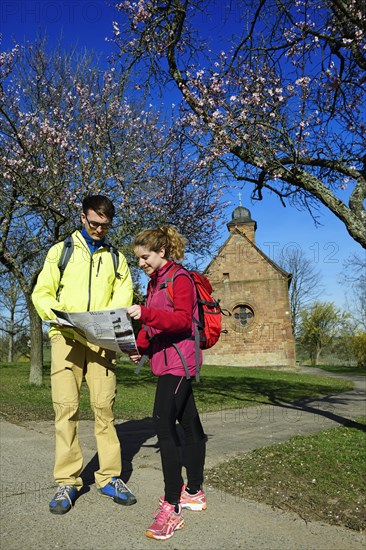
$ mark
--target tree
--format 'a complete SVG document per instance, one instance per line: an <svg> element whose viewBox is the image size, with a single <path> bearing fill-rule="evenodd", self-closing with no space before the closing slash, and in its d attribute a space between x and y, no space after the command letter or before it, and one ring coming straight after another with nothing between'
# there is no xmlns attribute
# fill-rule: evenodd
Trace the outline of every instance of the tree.
<svg viewBox="0 0 366 550"><path fill-rule="evenodd" d="M25 313L24 314L25 308L24 299L18 283L11 275L6 275L2 274L0 277L2 292L0 296L0 314L1 330L7 337L7 362L13 362L14 358L14 343L17 338L26 332L25 322L27 317Z"/></svg>
<svg viewBox="0 0 366 550"><path fill-rule="evenodd" d="M310 308L301 310L301 321L299 329L300 338L300 342L308 351L312 366L317 366L321 352L323 348L331 343L333 339L337 336L347 315L343 313L331 303L321 302L315 302Z"/></svg>
<svg viewBox="0 0 366 550"><path fill-rule="evenodd" d="M366 332L366 255L362 256L357 254L354 254L345 260L344 265L344 270L340 278L341 283L345 285L346 291L347 306L356 327L361 331Z"/></svg>
<svg viewBox="0 0 366 550"><path fill-rule="evenodd" d="M351 337L351 348L357 362L357 365L361 367L366 367L366 332L360 330Z"/></svg>
<svg viewBox="0 0 366 550"><path fill-rule="evenodd" d="M133 71L139 89L145 84L174 85L183 98L182 133L200 152L200 163L215 173L224 171L233 179L253 185L253 198L261 201L266 190L275 195L283 202L308 210L315 219L317 207L322 204L341 220L352 238L366 248L366 214L364 204L366 193L366 137L364 116L366 77L366 0L284 0L238 1L232 12L223 13L222 1L176 0L162 3L158 0L138 0L118 3L118 9L128 18L125 26L114 23L114 39L119 49L119 57L126 71ZM236 34L220 39L219 30L226 31L225 22L235 28ZM209 30L210 8L222 15L222 22L216 19ZM212 39L203 36L203 13L206 32Z"/></svg>
<svg viewBox="0 0 366 550"><path fill-rule="evenodd" d="M291 317L293 332L296 336L299 320L300 310L304 308L319 297L323 290L321 282L321 275L319 271L314 268L314 265L310 259L306 257L304 253L300 248L294 247L291 248L287 247L281 254L276 262L286 271L292 275L291 282L289 290Z"/></svg>
<svg viewBox="0 0 366 550"><path fill-rule="evenodd" d="M0 124L0 174L2 185L0 192L0 263L17 281L25 297L30 322L31 344L30 383L38 385L42 383L42 326L31 300L31 293L48 247L71 233L77 224L82 200L87 193L106 193L115 203L118 216L114 232L115 242L127 251L132 234L149 225L168 223L176 224L189 240L192 251L208 252L216 238L216 222L224 205L220 195L220 182L214 181L204 167L196 169L197 160L177 135L152 108L143 110L135 103L129 103L124 97L126 81L124 74L111 67L103 71L91 55L81 57L60 48L49 53L44 40L22 47L18 45L1 55Z"/></svg>

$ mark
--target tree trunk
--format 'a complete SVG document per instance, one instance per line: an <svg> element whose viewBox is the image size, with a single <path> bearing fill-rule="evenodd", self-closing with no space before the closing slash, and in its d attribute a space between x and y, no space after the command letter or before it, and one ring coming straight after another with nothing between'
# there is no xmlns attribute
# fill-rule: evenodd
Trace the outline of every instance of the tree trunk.
<svg viewBox="0 0 366 550"><path fill-rule="evenodd" d="M314 366L317 366L319 364L319 360L321 352L321 347L319 346L318 345L314 351L314 360L315 358Z"/></svg>
<svg viewBox="0 0 366 550"><path fill-rule="evenodd" d="M310 351L310 359L311 365L312 367L316 367L318 364L319 359L321 351L321 346L317 343L316 342Z"/></svg>
<svg viewBox="0 0 366 550"><path fill-rule="evenodd" d="M14 320L12 317L9 322L9 329L8 348L8 363L12 363L14 359L13 349L14 351Z"/></svg>
<svg viewBox="0 0 366 550"><path fill-rule="evenodd" d="M27 298L27 303L30 321L30 338L31 342L30 359L30 367L29 384L32 385L41 386L43 381L43 346L42 323L40 318L29 296Z"/></svg>

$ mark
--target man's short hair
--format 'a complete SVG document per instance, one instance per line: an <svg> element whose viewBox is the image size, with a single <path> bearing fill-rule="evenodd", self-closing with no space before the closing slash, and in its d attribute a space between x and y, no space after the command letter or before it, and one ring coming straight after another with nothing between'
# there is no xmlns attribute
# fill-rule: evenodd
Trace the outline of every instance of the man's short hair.
<svg viewBox="0 0 366 550"><path fill-rule="evenodd" d="M82 205L83 213L87 216L88 210L94 210L98 215L106 217L111 220L112 220L115 214L115 208L111 200L106 197L102 195L91 195L84 198Z"/></svg>

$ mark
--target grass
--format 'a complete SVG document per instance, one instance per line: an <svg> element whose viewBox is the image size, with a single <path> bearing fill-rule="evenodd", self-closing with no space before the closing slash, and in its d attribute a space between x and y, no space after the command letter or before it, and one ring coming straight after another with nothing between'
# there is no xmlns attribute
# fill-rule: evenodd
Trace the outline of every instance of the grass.
<svg viewBox="0 0 366 550"><path fill-rule="evenodd" d="M295 437L287 442L241 455L216 466L206 472L206 483L242 498L260 501L287 510L296 512L307 521L314 519L345 526L351 529L362 530L366 529L365 506L366 483L365 478L365 432L352 425L325 431L313 436ZM352 382L338 377L329 377L305 373L218 366L203 366L201 373L201 383L194 386L196 399L200 413L227 409L247 407L269 403L284 404L310 397L335 394L352 389ZM28 385L29 365L23 363L15 364L0 363L0 375L1 389L0 412L9 421L22 424L30 420L53 420L50 386L50 366L45 367L42 387L32 387ZM156 380L145 367L140 375L135 375L133 364L121 361L117 370L118 391L115 407L116 418L121 420L138 419L151 416ZM347 367L320 367L339 375L366 375L366 369ZM87 388L83 383L80 406L82 419L92 419ZM359 420L359 428L365 428L366 418Z"/></svg>
<svg viewBox="0 0 366 550"><path fill-rule="evenodd" d="M366 478L365 474L366 452L365 438L366 416L356 422L348 426L327 430L311 436L297 436L286 442L274 446L262 448L246 453L220 464L206 472L206 483L240 498L256 500L300 515L305 521L316 520L342 526L359 531L366 531Z"/></svg>
<svg viewBox="0 0 366 550"><path fill-rule="evenodd" d="M324 377L318 375L260 369L241 369L236 367L202 366L201 383L195 385L195 396L200 413L240 407L246 407L268 403L288 403L307 397L335 394L352 389L352 384L348 381L336 378ZM1 388L0 411L10 422L21 423L31 420L52 420L54 416L51 400L49 365L44 368L43 383L42 387L28 386L29 365L24 363L11 364L0 363L0 378ZM145 366L140 375L134 374L134 366L128 361L121 361L117 369L118 390L115 406L115 417L120 420L139 419L151 416L155 391L156 379ZM90 409L88 389L83 382L80 403L80 419L92 419L92 413Z"/></svg>

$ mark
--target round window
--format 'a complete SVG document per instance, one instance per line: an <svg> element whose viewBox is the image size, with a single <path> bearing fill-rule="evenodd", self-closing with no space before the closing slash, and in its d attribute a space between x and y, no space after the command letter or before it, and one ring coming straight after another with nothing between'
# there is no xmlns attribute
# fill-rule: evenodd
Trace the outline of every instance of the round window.
<svg viewBox="0 0 366 550"><path fill-rule="evenodd" d="M234 308L233 313L233 317L236 323L239 324L244 327L248 325L254 317L254 312L252 308L250 306L246 305L239 305Z"/></svg>

